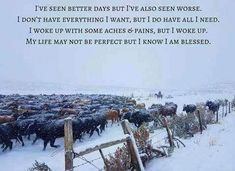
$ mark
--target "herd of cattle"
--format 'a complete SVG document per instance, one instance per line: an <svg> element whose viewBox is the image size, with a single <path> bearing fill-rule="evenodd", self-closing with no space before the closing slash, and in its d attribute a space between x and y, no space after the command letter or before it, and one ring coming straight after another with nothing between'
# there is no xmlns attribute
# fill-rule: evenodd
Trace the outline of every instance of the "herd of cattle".
<svg viewBox="0 0 235 171"><path fill-rule="evenodd" d="M137 104L135 100L128 97L109 95L84 95L80 94L74 95L14 95L0 95L0 142L4 152L7 148L12 149L13 141L14 139L24 147L24 140L22 137L26 136L29 141L30 139L30 135L34 134L36 135L32 143L34 144L38 139L42 139L44 143L44 151L49 142L51 147L57 147L59 146L54 144L56 139L64 136L64 121L68 116L72 117L73 131L74 141L79 140L81 141L84 135L92 136L95 131L99 135L104 131L108 123L112 124L123 119L127 119L136 126L139 127L144 122L149 122L153 121L156 114L166 116L175 116L177 111L177 106L174 102L166 103L164 105L158 104L154 104L147 109L143 103ZM219 110L220 103L208 101L205 105L214 113ZM196 105L185 105L183 109L187 113L196 111Z"/></svg>

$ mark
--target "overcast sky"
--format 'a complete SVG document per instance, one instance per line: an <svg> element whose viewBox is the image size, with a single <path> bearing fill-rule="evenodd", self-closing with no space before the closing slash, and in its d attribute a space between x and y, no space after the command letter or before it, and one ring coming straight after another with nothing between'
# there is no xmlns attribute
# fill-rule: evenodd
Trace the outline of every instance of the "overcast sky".
<svg viewBox="0 0 235 171"><path fill-rule="evenodd" d="M9 81L34 82L68 83L79 85L106 85L117 86L162 88L165 87L191 87L203 84L218 82L228 82L235 81L235 59L234 55L235 43L235 27L234 18L235 0L200 0L196 1L192 0L179 0L145 1L141 0L131 1L122 1L116 0L112 1L98 0L93 1L89 0L84 1L76 0L50 0L46 1L32 0L24 0L18 1L12 0L2 1L0 8L0 35L1 39L0 44L0 82ZM18 15L27 16L44 15L55 16L60 14L53 13L49 14L35 13L33 10L35 4L85 5L100 4L98 5L115 4L120 4L165 5L179 5L186 4L200 4L203 11L198 15L213 16L218 16L221 22L217 24L198 25L198 27L208 27L208 34L204 36L190 36L193 38L209 38L214 44L207 46L146 46L90 46L92 47L78 45L74 46L29 46L25 45L25 36L31 36L27 33L29 24L16 23ZM188 13L166 13L161 15L183 16ZM148 24L152 27L167 27L170 25ZM86 27L80 23L72 27ZM123 35L112 35L112 38L119 38ZM116 16L121 14L112 12L112 15ZM146 35L145 37L153 38L153 36ZM35 24L34 27L44 27ZM120 24L120 28L125 26L125 24ZM145 25L130 25L134 27ZM71 15L64 12L63 15ZM130 15L138 15L135 12ZM90 13L91 16L98 15ZM184 26L182 24L174 26ZM129 15L124 13L122 16ZM58 25L49 25L52 26L60 26ZM32 36L37 38L37 35Z"/></svg>

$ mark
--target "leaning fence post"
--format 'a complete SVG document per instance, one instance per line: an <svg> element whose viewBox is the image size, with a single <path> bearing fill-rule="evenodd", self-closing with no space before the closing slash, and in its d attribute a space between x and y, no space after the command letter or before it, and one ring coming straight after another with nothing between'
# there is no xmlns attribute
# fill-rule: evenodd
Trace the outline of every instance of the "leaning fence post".
<svg viewBox="0 0 235 171"><path fill-rule="evenodd" d="M107 170L111 170L109 168L109 166L106 161L105 157L101 149L99 149L99 152L102 158L107 169Z"/></svg>
<svg viewBox="0 0 235 171"><path fill-rule="evenodd" d="M133 165L137 171L144 171L143 163L142 162L140 157L138 153L138 151L134 137L132 132L128 124L128 121L127 120L123 120L121 123L124 134L129 134L130 136L130 138L127 138L127 146L129 150L131 157L131 161Z"/></svg>
<svg viewBox="0 0 235 171"><path fill-rule="evenodd" d="M71 118L67 118L66 120L65 118L64 129L64 140L65 156L65 171L73 171L73 137L72 124L72 120Z"/></svg>
<svg viewBox="0 0 235 171"><path fill-rule="evenodd" d="M166 130L167 130L168 138L169 143L170 147L174 147L175 145L174 146L173 136L171 131L169 127L165 118L163 119Z"/></svg>

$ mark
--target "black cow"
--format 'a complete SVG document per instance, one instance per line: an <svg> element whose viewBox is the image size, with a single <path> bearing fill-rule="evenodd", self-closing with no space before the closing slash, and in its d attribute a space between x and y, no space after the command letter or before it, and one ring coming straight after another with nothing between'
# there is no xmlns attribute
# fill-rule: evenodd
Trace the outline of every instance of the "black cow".
<svg viewBox="0 0 235 171"><path fill-rule="evenodd" d="M24 142L22 137L15 122L11 122L9 123L3 124L3 126L5 126L6 131L7 129L7 134L10 139L15 139L23 145L21 146L24 146Z"/></svg>
<svg viewBox="0 0 235 171"><path fill-rule="evenodd" d="M8 147L11 151L13 143L9 137L8 136L8 132L4 126L2 125L0 125L0 144L2 144L2 145L3 151L2 149L3 153Z"/></svg>
<svg viewBox="0 0 235 171"><path fill-rule="evenodd" d="M152 115L157 116L161 115L163 111L163 105L161 104L154 104L150 107L149 108L148 110Z"/></svg>
<svg viewBox="0 0 235 171"><path fill-rule="evenodd" d="M81 120L77 119L73 119L72 122L73 133L73 137L74 143L78 138L79 140L80 142L82 138L82 126L83 124Z"/></svg>
<svg viewBox="0 0 235 171"><path fill-rule="evenodd" d="M53 144L55 143L56 138L59 138L64 136L64 120L60 119L62 120L52 120L47 122L41 123L35 123L29 126L28 129L30 130L34 130L36 134L36 137L34 141L33 140L33 145L36 141L36 140L40 138L41 139L44 141L44 145L43 150L45 150L48 143L50 142L50 146L56 148L60 146L58 145Z"/></svg>
<svg viewBox="0 0 235 171"><path fill-rule="evenodd" d="M37 114L29 116L22 115L17 118L17 120L33 119L38 120L47 120L56 119L58 116L53 113L44 113L40 114Z"/></svg>
<svg viewBox="0 0 235 171"><path fill-rule="evenodd" d="M86 116L78 118L80 121L81 119L82 125L82 127L81 128L83 133L88 133L90 137L93 135L94 131L96 131L98 135L100 135L99 132L99 131L98 127L99 123L98 124L94 117L93 118L91 114L90 116Z"/></svg>
<svg viewBox="0 0 235 171"><path fill-rule="evenodd" d="M58 145L54 145L56 138L59 138L64 136L64 120L62 119L58 120L55 120L34 122L33 124L29 125L27 129L28 131L28 133L34 133L36 134L36 138L34 139L33 144L39 139L42 139L44 142L44 146L43 150L45 150L48 143L49 142L50 142L50 146L55 148L59 147ZM83 126L84 124L82 120L78 119L74 119L72 120L73 128L73 133L74 141L77 139L81 140L82 136L82 131L84 130Z"/></svg>
<svg viewBox="0 0 235 171"><path fill-rule="evenodd" d="M123 115L122 119L125 120L126 118L129 122L131 120L131 116L133 114L130 112L125 112Z"/></svg>
<svg viewBox="0 0 235 171"><path fill-rule="evenodd" d="M30 140L30 134L31 134L35 133L29 130L28 129L29 125L34 124L36 122L35 119L25 119L23 120L19 120L15 121L16 128L21 136L28 136L28 140Z"/></svg>
<svg viewBox="0 0 235 171"><path fill-rule="evenodd" d="M183 107L183 111L185 111L188 115L188 113L192 113L196 111L196 105L192 104L187 104L189 105L184 105Z"/></svg>
<svg viewBox="0 0 235 171"><path fill-rule="evenodd" d="M105 126L107 123L106 116L104 114L96 113L97 114L92 114L84 116L82 116L78 118L74 118L73 125L73 129L75 134L74 136L74 140L78 139L81 140L82 136L80 135L87 133L88 133L90 137L93 135L94 131L96 131L99 136L101 132L105 130ZM75 124L77 125L74 126L74 124Z"/></svg>
<svg viewBox="0 0 235 171"><path fill-rule="evenodd" d="M57 117L53 114L42 114L38 115L33 115L26 118L28 119L21 118L15 122L19 122L18 125L19 125L19 129L22 135L28 135L28 139L29 139L31 134L36 134L36 131L42 126L46 123L47 123L54 120ZM39 137L36 137L33 142L33 145L36 142Z"/></svg>
<svg viewBox="0 0 235 171"><path fill-rule="evenodd" d="M172 102L168 102L170 103L165 103L165 104L162 109L162 113L160 113L164 116L172 116L176 115L178 105L177 107L177 104L176 104Z"/></svg>
<svg viewBox="0 0 235 171"><path fill-rule="evenodd" d="M35 116L35 117L34 119L30 117L30 118L24 120L32 120L30 119L34 120L34 122L28 125L26 132L27 135L37 133L35 132L37 128L37 127L42 125L46 123L54 120L54 117L53 119L51 118L45 117L42 113L41 115ZM22 121L24 121L23 119Z"/></svg>
<svg viewBox="0 0 235 171"><path fill-rule="evenodd" d="M99 127L100 131L101 134L105 129L105 127L107 124L108 123L106 119L106 115L104 114L99 113L92 115L92 116L96 123L96 127Z"/></svg>
<svg viewBox="0 0 235 171"><path fill-rule="evenodd" d="M150 114L150 113L145 110L137 110L139 111L135 111L132 113L128 112L124 114L123 119L127 119L130 123L135 123L133 124L137 127L139 127L145 122L149 122L153 121L153 117Z"/></svg>
<svg viewBox="0 0 235 171"><path fill-rule="evenodd" d="M13 122L9 123L0 125L0 143L3 144L4 149L2 150L4 151L8 148L12 149L12 144L13 144L11 140L12 139L16 139L16 140L21 142L22 146L24 146L24 143L21 135L20 135L15 123Z"/></svg>
<svg viewBox="0 0 235 171"><path fill-rule="evenodd" d="M207 100L206 105L209 109L210 110L213 112L214 115L217 111L218 112L220 106L219 102L216 102L208 101Z"/></svg>

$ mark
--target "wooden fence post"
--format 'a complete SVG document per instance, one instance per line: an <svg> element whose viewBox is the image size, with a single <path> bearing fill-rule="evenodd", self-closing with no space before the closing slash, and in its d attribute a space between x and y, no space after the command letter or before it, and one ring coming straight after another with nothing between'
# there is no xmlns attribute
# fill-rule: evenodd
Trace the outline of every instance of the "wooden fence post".
<svg viewBox="0 0 235 171"><path fill-rule="evenodd" d="M227 116L228 110L228 100L225 100L226 110L225 116Z"/></svg>
<svg viewBox="0 0 235 171"><path fill-rule="evenodd" d="M73 171L73 135L72 124L72 120L71 118L67 118L66 120L65 118L64 129L64 140L65 156L65 171Z"/></svg>
<svg viewBox="0 0 235 171"><path fill-rule="evenodd" d="M231 102L229 102L229 113L231 113Z"/></svg>
<svg viewBox="0 0 235 171"><path fill-rule="evenodd" d="M164 119L164 124L167 131L168 137L168 139L170 147L175 147L173 139L173 136L171 131L169 127L165 118Z"/></svg>
<svg viewBox="0 0 235 171"><path fill-rule="evenodd" d="M170 147L173 147L171 148L175 147L173 139L173 135L169 127L165 118L164 116L163 118L163 122L159 117L158 120L163 126L164 128L165 126L168 136L168 140Z"/></svg>
<svg viewBox="0 0 235 171"><path fill-rule="evenodd" d="M198 117L200 130L200 131L202 135L203 129L202 124L201 115L199 110L197 110Z"/></svg>
<svg viewBox="0 0 235 171"><path fill-rule="evenodd" d="M219 114L217 110L216 112L216 123L218 123L218 119L219 115L218 117Z"/></svg>
<svg viewBox="0 0 235 171"><path fill-rule="evenodd" d="M223 117L225 112L224 111L224 105L221 107L223 107L222 110L222 117Z"/></svg>
<svg viewBox="0 0 235 171"><path fill-rule="evenodd" d="M138 151L134 137L134 136L128 124L128 121L127 120L123 120L121 123L123 130L124 134L129 134L130 136L130 138L127 138L127 146L129 150L131 157L131 161L133 165L137 171L144 171L143 163L142 162L140 157L138 153Z"/></svg>
<svg viewBox="0 0 235 171"><path fill-rule="evenodd" d="M107 170L111 170L109 168L109 166L106 161L105 157L101 149L99 149L99 152L104 162L105 166Z"/></svg>

